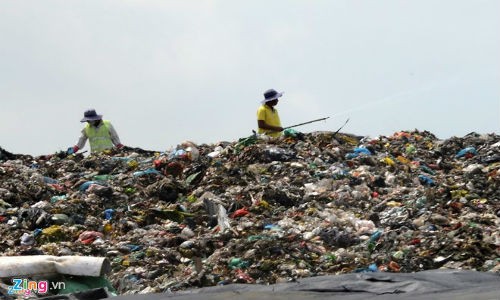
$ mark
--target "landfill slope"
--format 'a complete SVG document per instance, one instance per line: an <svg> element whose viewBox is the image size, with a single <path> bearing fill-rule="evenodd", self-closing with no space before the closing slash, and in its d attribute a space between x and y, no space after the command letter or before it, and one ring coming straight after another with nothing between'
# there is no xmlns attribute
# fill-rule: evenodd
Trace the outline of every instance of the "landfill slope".
<svg viewBox="0 0 500 300"><path fill-rule="evenodd" d="M372 138L330 132L296 133L273 140L250 137L236 141L197 145L187 142L170 151L158 152L129 147L92 156L56 154L36 157L12 154L0 147L0 252L2 256L13 256L42 254L59 256L76 255L107 257L112 263L108 278L119 294L175 292L196 288L237 284L276 284L294 282L303 278L354 273L408 273L439 269L455 269L500 273L500 135L474 133L441 141L428 131L400 131L391 136Z"/></svg>

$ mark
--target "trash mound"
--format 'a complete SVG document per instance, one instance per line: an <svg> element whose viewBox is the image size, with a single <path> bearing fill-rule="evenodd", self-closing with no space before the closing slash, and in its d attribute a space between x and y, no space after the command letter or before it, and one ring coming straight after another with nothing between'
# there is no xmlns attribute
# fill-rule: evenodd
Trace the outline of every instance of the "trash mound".
<svg viewBox="0 0 500 300"><path fill-rule="evenodd" d="M110 281L118 294L154 293L237 283L269 284L291 282L301 278L338 274L382 272L407 273L438 269L458 269L500 273L500 135L475 133L440 141L430 131L400 131L391 136L373 138L330 132L292 134L272 140L253 135L236 141L197 145L186 141L170 151L158 152L129 147L86 157L81 154L71 155L62 152L44 156L13 155L2 149L0 159L0 252L2 256L38 255L107 257L111 263Z"/></svg>

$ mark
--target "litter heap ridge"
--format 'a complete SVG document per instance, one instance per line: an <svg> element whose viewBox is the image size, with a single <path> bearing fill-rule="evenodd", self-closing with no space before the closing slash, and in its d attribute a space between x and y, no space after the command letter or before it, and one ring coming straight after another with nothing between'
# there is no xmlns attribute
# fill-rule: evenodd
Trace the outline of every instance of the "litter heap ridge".
<svg viewBox="0 0 500 300"><path fill-rule="evenodd" d="M412 272L441 268L449 268L500 272L500 136L493 134L471 134L439 141L430 131L400 131L393 135L370 138L332 132L290 133L274 141L253 136L236 141L197 145L188 141L168 151L158 152L129 147L92 156L56 154L36 157L12 154L0 148L0 251L2 257L35 254L101 256L110 258L112 270L107 277L119 293L159 292L234 283L278 283L312 276L358 272Z"/></svg>

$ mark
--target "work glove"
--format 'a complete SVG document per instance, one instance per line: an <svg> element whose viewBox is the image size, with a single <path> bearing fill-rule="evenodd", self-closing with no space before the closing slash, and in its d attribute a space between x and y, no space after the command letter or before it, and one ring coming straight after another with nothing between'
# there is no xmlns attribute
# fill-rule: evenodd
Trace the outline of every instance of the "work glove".
<svg viewBox="0 0 500 300"><path fill-rule="evenodd" d="M70 147L67 149L67 154L70 155L76 153L79 149L79 147L75 145L76 146Z"/></svg>

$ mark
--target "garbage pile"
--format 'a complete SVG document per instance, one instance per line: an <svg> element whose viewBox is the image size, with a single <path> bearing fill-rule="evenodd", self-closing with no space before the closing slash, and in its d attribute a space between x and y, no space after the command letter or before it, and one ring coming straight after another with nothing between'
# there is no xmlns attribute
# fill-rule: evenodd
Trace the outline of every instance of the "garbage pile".
<svg viewBox="0 0 500 300"><path fill-rule="evenodd" d="M236 141L197 145L188 141L169 151L157 152L130 147L97 155L88 156L60 153L40 157L3 155L0 159L0 252L2 256L40 255L106 257L112 263L108 279L119 294L162 292L234 283L267 284L287 282L306 277L359 272L412 272L443 268L461 269L500 273L500 135L475 133L440 141L430 131L399 131L391 136L373 138L331 132L291 133L274 140L253 136Z"/></svg>

